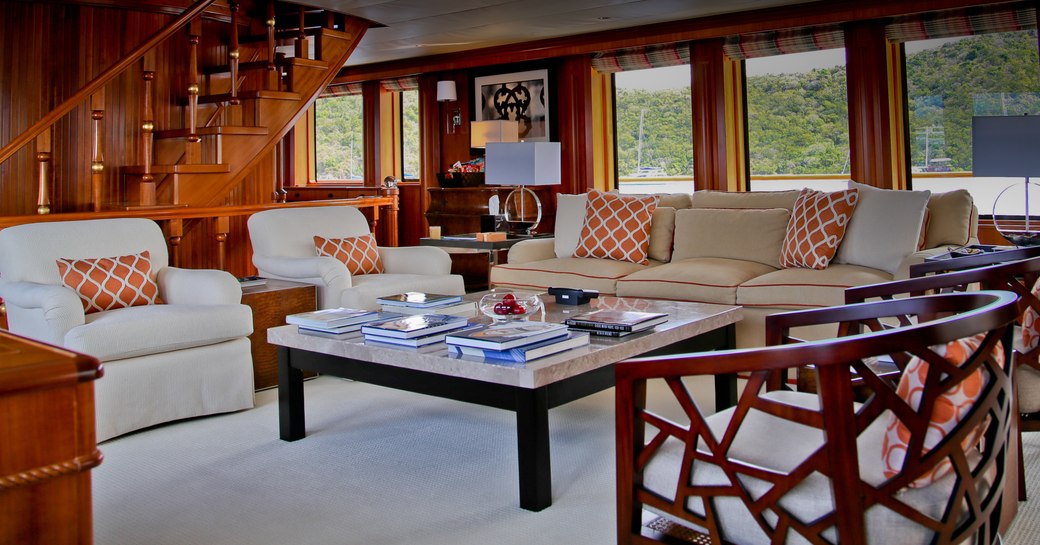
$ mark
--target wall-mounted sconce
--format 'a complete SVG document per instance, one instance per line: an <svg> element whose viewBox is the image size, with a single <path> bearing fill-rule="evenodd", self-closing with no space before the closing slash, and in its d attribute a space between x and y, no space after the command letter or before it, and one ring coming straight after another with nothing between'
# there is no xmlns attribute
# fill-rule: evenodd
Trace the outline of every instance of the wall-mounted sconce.
<svg viewBox="0 0 1040 545"><path fill-rule="evenodd" d="M453 102L457 100L456 83L452 80L437 81L437 101L442 102ZM451 110L448 116L446 125L448 134L454 134L461 124L461 109L456 107Z"/></svg>

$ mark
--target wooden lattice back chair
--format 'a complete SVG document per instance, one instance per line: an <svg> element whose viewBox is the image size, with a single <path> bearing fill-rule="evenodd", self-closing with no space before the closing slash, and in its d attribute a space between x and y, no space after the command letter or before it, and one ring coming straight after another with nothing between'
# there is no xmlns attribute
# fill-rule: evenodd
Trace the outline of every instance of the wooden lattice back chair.
<svg viewBox="0 0 1040 545"><path fill-rule="evenodd" d="M1013 293L986 291L926 296L785 313L788 322L803 325L829 324L847 328L899 316L936 316L932 321L831 339L742 350L628 360L615 366L619 544L669 542L669 538L642 526L643 508L710 535L713 543L916 543L957 543L973 537L977 543L992 543L996 538L1003 496L1011 394L1002 348L1018 311ZM738 372L749 376L737 406L709 416L700 408L683 377ZM865 361L896 353L917 357L907 377L920 380L924 388L908 403L893 384L875 375ZM820 392L767 391L766 382L775 371L808 363L817 366ZM945 421L939 418L953 394L965 388L978 394L939 441L924 443L930 425ZM688 423L668 419L647 408L647 384L663 380L667 391L654 393L655 406L670 392ZM855 372L875 392L864 403L854 403L851 376ZM899 461L898 452L922 453ZM894 444L908 437L904 452Z"/></svg>

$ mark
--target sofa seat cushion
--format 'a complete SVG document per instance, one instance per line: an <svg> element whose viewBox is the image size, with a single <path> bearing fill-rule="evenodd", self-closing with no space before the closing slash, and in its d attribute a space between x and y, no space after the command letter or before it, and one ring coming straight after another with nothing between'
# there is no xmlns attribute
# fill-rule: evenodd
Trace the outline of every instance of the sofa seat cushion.
<svg viewBox="0 0 1040 545"><path fill-rule="evenodd" d="M774 267L757 262L713 257L683 259L632 274L616 282L618 296L643 297L723 304L732 304L736 302L738 286L758 276L776 271Z"/></svg>
<svg viewBox="0 0 1040 545"><path fill-rule="evenodd" d="M103 362L209 345L247 336L253 332L252 313L248 306L239 304L225 305L200 305L167 304L137 306L94 313L86 316L86 323L73 328L66 333L64 341L65 348L94 356Z"/></svg>
<svg viewBox="0 0 1040 545"><path fill-rule="evenodd" d="M886 272L861 266L844 264L833 264L824 269L793 268L780 270L762 275L744 282L737 290L736 303L743 306L771 307L788 309L811 308L840 305L844 304L844 289L855 286L891 281L894 277Z"/></svg>
<svg viewBox="0 0 1040 545"><path fill-rule="evenodd" d="M785 473L796 467L817 450L823 442L822 431L752 409L741 425L727 456L764 469ZM881 505L869 507L866 516L867 543L928 543L933 536L924 527ZM781 505L803 521L813 520L835 509L832 488L829 478L817 472L804 478L779 501ZM684 443L669 437L646 467L642 478L646 487L670 499L675 497L684 451ZM729 541L736 543L765 544L770 541L740 499L720 495L715 502L721 525ZM884 429L879 418L858 436L857 445L860 478L867 483L876 487L885 480L878 455ZM955 481L952 475L930 486L918 489L903 489L898 498L915 509L935 518L941 517L947 506ZM703 461L695 463L690 473L690 480L697 486L732 486L729 477L716 465ZM815 395L793 392L771 392L761 396L789 405L818 411L818 399ZM734 409L730 408L707 418L708 427L720 438L733 417ZM740 482L753 497L760 498L771 490L768 482L740 474ZM702 516L704 511L700 498L690 498L685 506ZM823 532L824 537L834 541L837 534L832 526ZM705 531L689 521L679 521L700 531ZM793 538L790 542L806 542ZM774 523L776 517L768 517Z"/></svg>
<svg viewBox="0 0 1040 545"><path fill-rule="evenodd" d="M598 290L601 294L615 294L618 280L634 273L659 266L659 262L651 261L646 265L603 259L602 258L556 258L519 264L497 265L492 270L490 279L492 286L526 289L546 289L550 287L562 287Z"/></svg>
<svg viewBox="0 0 1040 545"><path fill-rule="evenodd" d="M352 286L343 290L339 302L329 302L334 306L372 310L378 310L381 305L375 300L380 297L412 291L450 295L461 295L465 293L462 277L458 275L437 275L402 273L385 273L377 275L358 275L351 278Z"/></svg>

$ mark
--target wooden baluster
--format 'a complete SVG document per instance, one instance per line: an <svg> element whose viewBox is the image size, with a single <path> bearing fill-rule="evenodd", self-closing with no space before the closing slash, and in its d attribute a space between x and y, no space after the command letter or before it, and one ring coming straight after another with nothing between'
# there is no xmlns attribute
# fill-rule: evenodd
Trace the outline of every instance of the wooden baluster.
<svg viewBox="0 0 1040 545"><path fill-rule="evenodd" d="M305 31L306 25L305 18L306 10L302 5L299 9L299 26L296 43L295 44L295 57L303 59L309 58L309 43Z"/></svg>
<svg viewBox="0 0 1040 545"><path fill-rule="evenodd" d="M154 118L152 103L152 83L155 77L155 71L145 70L142 75L144 82L144 90L143 94L141 136L140 146L141 160L143 166L138 197L140 205L151 206L156 204L156 191L154 177L152 172L153 156L153 144Z"/></svg>
<svg viewBox="0 0 1040 545"><path fill-rule="evenodd" d="M218 245L217 258L218 256L218 269L222 270L226 270L227 240L230 228L229 216L220 216L215 218L216 241Z"/></svg>
<svg viewBox="0 0 1040 545"><path fill-rule="evenodd" d="M53 127L41 133L36 139L36 150L35 159L37 162L37 180L38 186L37 209L37 214L47 214L51 213L50 200L51 160L52 159L51 146L51 134Z"/></svg>
<svg viewBox="0 0 1040 545"><path fill-rule="evenodd" d="M92 144L91 175L91 209L96 212L101 210L102 205L101 198L104 169L104 161L102 131L102 121L104 117L104 89L91 96L91 118L93 122L92 133L93 140Z"/></svg>
<svg viewBox="0 0 1040 545"><path fill-rule="evenodd" d="M230 75L231 84L230 91L229 105L237 105L241 103L238 97L238 80L240 51L238 29L238 18L239 2L231 1L229 5L231 16L230 42L228 55L229 59Z"/></svg>
<svg viewBox="0 0 1040 545"><path fill-rule="evenodd" d="M383 195L392 198L392 203L388 206L384 223L385 243L386 246L398 246L399 241L398 234L399 195L400 190L395 183L393 187L384 187L382 190Z"/></svg>
<svg viewBox="0 0 1040 545"><path fill-rule="evenodd" d="M171 266L180 267L180 247L183 237L183 219L171 219L166 224L166 236L169 246L169 258Z"/></svg>
<svg viewBox="0 0 1040 545"><path fill-rule="evenodd" d="M186 148L186 164L197 164L201 162L201 146L198 134L198 97L199 93L198 74L198 48L200 41L201 19L196 18L189 25L189 56L188 79L188 127L189 131Z"/></svg>
<svg viewBox="0 0 1040 545"><path fill-rule="evenodd" d="M267 82L267 90L277 90L278 86L279 72L277 72L276 59L275 28L275 5L273 0L269 0L267 4L267 17L266 22L268 54L268 62L267 69L268 73Z"/></svg>

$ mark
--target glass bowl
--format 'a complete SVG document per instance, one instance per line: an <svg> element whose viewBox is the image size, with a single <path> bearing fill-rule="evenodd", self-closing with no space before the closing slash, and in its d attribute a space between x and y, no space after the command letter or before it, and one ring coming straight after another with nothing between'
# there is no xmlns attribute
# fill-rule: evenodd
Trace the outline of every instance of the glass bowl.
<svg viewBox="0 0 1040 545"><path fill-rule="evenodd" d="M542 310L542 301L537 293L507 290L495 290L482 297L478 304L479 311L496 321L506 321L522 319Z"/></svg>

